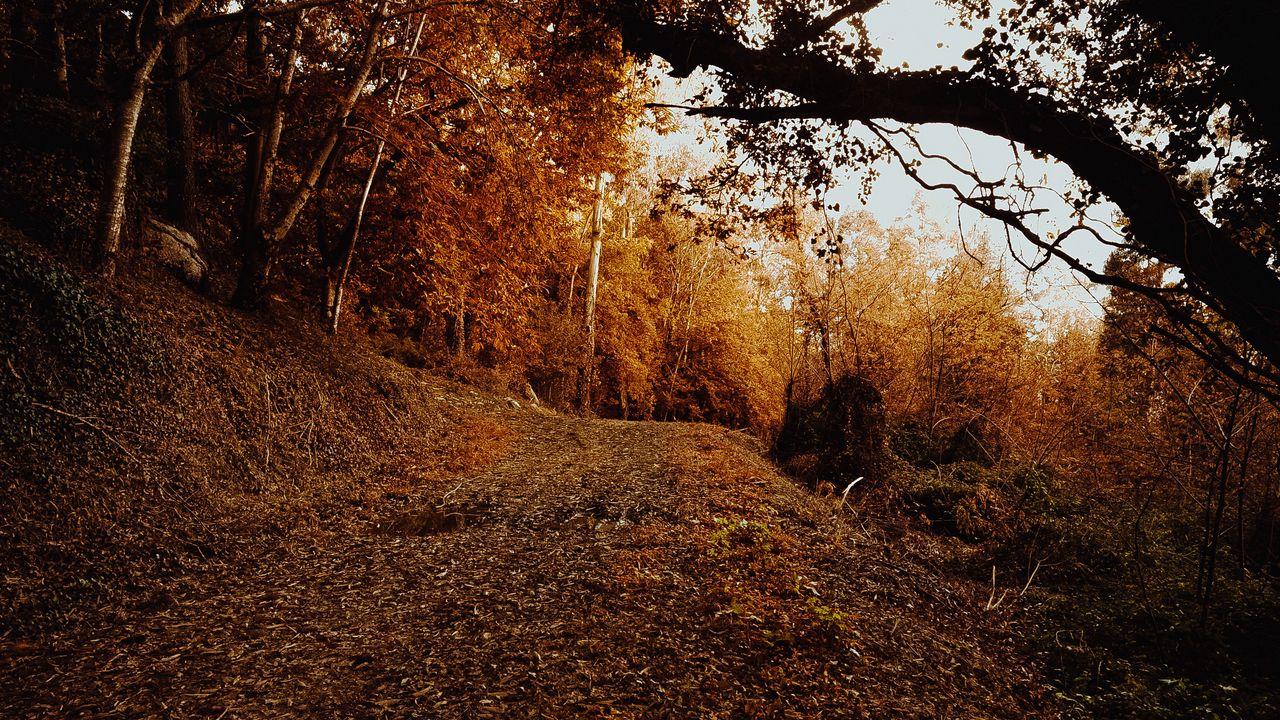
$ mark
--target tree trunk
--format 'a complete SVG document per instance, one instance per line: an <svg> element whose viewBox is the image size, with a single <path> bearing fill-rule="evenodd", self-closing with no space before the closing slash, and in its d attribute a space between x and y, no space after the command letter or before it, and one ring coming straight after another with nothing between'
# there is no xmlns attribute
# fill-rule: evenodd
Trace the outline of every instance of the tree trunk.
<svg viewBox="0 0 1280 720"><path fill-rule="evenodd" d="M580 412L588 412L591 402L591 387L594 380L594 366L596 333L595 310L603 236L604 178L602 174L597 177L596 186L597 197L593 215L592 238L592 246L587 279L585 321L585 339L583 357L579 375L578 406Z"/></svg>
<svg viewBox="0 0 1280 720"><path fill-rule="evenodd" d="M1250 461L1257 436L1257 428L1259 412L1255 395L1253 400L1247 433L1244 439L1245 443L1240 462L1236 500L1236 533L1237 555L1236 580L1244 582L1246 573L1246 562L1244 520L1245 501Z"/></svg>
<svg viewBox="0 0 1280 720"><path fill-rule="evenodd" d="M819 335L821 357L824 369L826 381L825 384L829 391L834 385L834 379L831 344L830 331L827 321L823 318L817 318L817 324Z"/></svg>
<svg viewBox="0 0 1280 720"><path fill-rule="evenodd" d="M99 271L105 276L113 276L122 233L133 145L151 74L164 52L169 33L189 16L200 5L200 0L183 0L183 4L160 16L155 23L155 36L144 49L133 72L128 90L115 109L109 170L102 192L99 213L97 241Z"/></svg>
<svg viewBox="0 0 1280 720"><path fill-rule="evenodd" d="M456 313L454 317L454 326L455 356L459 358L465 357L467 341L466 315L465 288L461 288L458 300Z"/></svg>
<svg viewBox="0 0 1280 720"><path fill-rule="evenodd" d="M330 121L328 131L313 154L312 159L300 185L297 189L288 208L273 228L271 234L276 239L281 239L286 235L309 200L324 166L364 89L376 58L384 20L380 3L367 38L365 52L353 80Z"/></svg>
<svg viewBox="0 0 1280 720"><path fill-rule="evenodd" d="M359 199L353 214L349 229L341 244L341 252L335 264L326 267L326 286L325 309L328 334L336 334L340 318L346 280L349 274L369 197L375 180L384 147L380 140L378 145Z"/></svg>
<svg viewBox="0 0 1280 720"><path fill-rule="evenodd" d="M1217 561L1222 533L1222 524L1225 510L1227 485L1231 474L1231 462L1236 424L1242 393L1237 386L1225 423L1221 426L1222 442L1219 452L1218 473L1216 489L1211 485L1206 500L1205 526L1201 565L1197 585L1201 590L1199 614L1199 626L1206 627L1216 581Z"/></svg>
<svg viewBox="0 0 1280 720"><path fill-rule="evenodd" d="M91 80L94 90L100 93L106 91L107 84L106 77L106 58L107 54L106 47L106 40L105 21L99 19L95 26L95 56Z"/></svg>
<svg viewBox="0 0 1280 720"><path fill-rule="evenodd" d="M39 46L39 21L35 4L29 0L14 0L9 3L9 27L11 38L9 42L3 43L7 51L8 79L10 87L15 90L30 90L41 73L41 65L37 50Z"/></svg>
<svg viewBox="0 0 1280 720"><path fill-rule="evenodd" d="M69 98L70 94L69 81L69 63L66 43L65 20L66 9L64 0L54 0L48 2L45 16L42 25L42 45L46 50L51 67L42 72L50 83L49 91L58 97Z"/></svg>
<svg viewBox="0 0 1280 720"><path fill-rule="evenodd" d="M327 267L335 263L340 251L339 244L343 237L333 238L330 233L331 229L328 222L328 203L326 197L326 192L333 169L341 160L343 143L341 137L322 170L315 194L316 202L315 219L315 236L316 248L320 255L322 264Z"/></svg>
<svg viewBox="0 0 1280 720"><path fill-rule="evenodd" d="M565 303L565 310L569 317L572 318L574 307L574 297L576 290L576 284L579 267L575 264L572 269L567 296Z"/></svg>
<svg viewBox="0 0 1280 720"><path fill-rule="evenodd" d="M50 96L68 97L66 41L64 26L65 7L63 0L16 0L9 3L9 23L10 37L2 44L6 45L10 86L15 90L27 90Z"/></svg>
<svg viewBox="0 0 1280 720"><path fill-rule="evenodd" d="M188 39L183 35L178 35L167 45L166 56L170 72L170 81L166 95L166 123L170 145L167 160L167 214L169 221L178 227L192 233L196 225L195 190L194 122L190 89L190 84L186 77L189 70Z"/></svg>
<svg viewBox="0 0 1280 720"><path fill-rule="evenodd" d="M254 287L254 279L269 274L270 261L263 230L262 216L267 200L263 197L262 176L265 147L263 129L268 120L259 111L257 127L247 129L244 141L244 162L242 176L243 191L238 242L241 254L240 276L232 300L233 305L246 308L260 301L260 292L246 298L241 291L245 288ZM250 15L245 27L245 73L265 85L268 71L262 18Z"/></svg>
<svg viewBox="0 0 1280 720"><path fill-rule="evenodd" d="M351 82L330 119L325 134L315 149L300 182L282 215L270 229L252 233L245 239L254 245L244 247L241 271L232 302L241 307L252 308L261 304L268 285L276 251L309 201L354 108L362 94L376 60L386 18L384 14L385 0L375 7L361 59Z"/></svg>
<svg viewBox="0 0 1280 720"><path fill-rule="evenodd" d="M358 229L357 224L360 212L357 208L348 220L327 254L322 257L325 274L325 282L322 300L324 318L327 330L333 335L336 331L339 317L337 308L341 305L343 293L339 279L345 280L344 265L349 266Z"/></svg>
<svg viewBox="0 0 1280 720"><path fill-rule="evenodd" d="M336 268L336 278L331 271L327 276L326 307L329 320L328 330L330 334L336 334L340 317L345 285L350 270L356 244L359 237L366 208L386 145L385 139L379 139L361 195L356 207L351 230L344 247L341 262ZM394 121L407 70L402 67L397 73L396 85L391 102L390 117ZM414 39L409 50L409 56L415 55L420 42L426 19L425 15L419 19Z"/></svg>
<svg viewBox="0 0 1280 720"><path fill-rule="evenodd" d="M98 269L105 276L112 276L115 271L115 261L121 241L134 139L151 74L163 51L163 43L156 43L149 48L134 71L127 94L116 107L112 137L110 168L101 195L98 234Z"/></svg>
<svg viewBox="0 0 1280 720"><path fill-rule="evenodd" d="M261 166L258 172L258 186L255 191L260 200L256 206L258 215L253 219L258 226L265 225L270 196L274 183L274 175L279 155L279 147L284 125L284 103L291 91L303 37L303 31L307 10L303 8L296 19L281 76L273 94L270 116L261 152ZM326 156L326 167L330 164Z"/></svg>
<svg viewBox="0 0 1280 720"><path fill-rule="evenodd" d="M268 109L261 113L258 127L245 138L244 194L239 242L242 258L240 273L232 303L238 307L251 308L261 304L275 255L265 228L268 214L280 139L284 123L284 100L290 91L302 37L305 9L297 17L281 76L274 86ZM264 87L269 83L269 72L261 17L251 17L246 28L246 66L250 74L257 76Z"/></svg>

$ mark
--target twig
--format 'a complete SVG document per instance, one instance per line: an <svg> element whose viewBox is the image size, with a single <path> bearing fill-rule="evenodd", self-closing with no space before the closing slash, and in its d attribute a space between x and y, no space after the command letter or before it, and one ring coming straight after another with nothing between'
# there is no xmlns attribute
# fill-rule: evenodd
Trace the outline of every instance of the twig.
<svg viewBox="0 0 1280 720"><path fill-rule="evenodd" d="M842 500L840 506L841 510L845 506L849 494L853 487L859 482L864 479L864 476L860 476L848 484L842 493Z"/></svg>
<svg viewBox="0 0 1280 720"><path fill-rule="evenodd" d="M92 421L99 418L93 418L76 415L42 403L33 401L31 405L43 409L73 420L86 426L96 431L101 434L127 454L130 458L136 462L140 462L138 457L127 447L106 430Z"/></svg>
<svg viewBox="0 0 1280 720"><path fill-rule="evenodd" d="M264 438L264 470L269 470L271 457L271 437L274 427L274 421L270 388L271 379L270 374L265 374L264 379L265 403L267 418L267 431Z"/></svg>
<svg viewBox="0 0 1280 720"><path fill-rule="evenodd" d="M458 490L463 486L464 482L460 482L454 488L442 496L441 501L442 505L448 498L448 497Z"/></svg>
<svg viewBox="0 0 1280 720"><path fill-rule="evenodd" d="M992 589L986 607L986 611L990 611L1000 606L1006 598L1008 591L1003 591L997 600L995 596L996 588L996 569L994 565L992 567Z"/></svg>
<svg viewBox="0 0 1280 720"><path fill-rule="evenodd" d="M1038 560L1036 564L1019 594L1019 596L1025 595L1035 576L1042 562Z"/></svg>

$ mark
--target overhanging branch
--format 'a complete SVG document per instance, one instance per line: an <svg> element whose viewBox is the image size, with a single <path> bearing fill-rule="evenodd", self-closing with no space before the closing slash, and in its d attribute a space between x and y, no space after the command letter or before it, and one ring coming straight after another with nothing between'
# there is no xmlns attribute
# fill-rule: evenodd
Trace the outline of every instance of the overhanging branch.
<svg viewBox="0 0 1280 720"><path fill-rule="evenodd" d="M843 22L855 16L866 13L881 4L884 0L856 0L839 7L827 15L812 22L811 24L779 38L774 45L778 47L785 47L793 49L801 48L817 40Z"/></svg>
<svg viewBox="0 0 1280 720"><path fill-rule="evenodd" d="M713 66L745 85L787 93L798 101L790 107L696 108L696 114L758 123L793 118L846 122L891 119L910 124L946 123L1002 137L1060 159L1091 187L1117 204L1127 216L1132 237L1147 255L1180 269L1189 287L1213 301L1212 305L1237 326L1241 336L1274 364L1280 364L1280 276L1223 229L1216 226L1199 212L1191 195L1164 173L1153 156L1129 145L1108 120L1068 110L1048 98L1026 94L959 71L898 72L894 71L860 72L826 55L746 46L730 34L703 27L691 28L659 22L638 3L620 21L626 43L634 52L664 57L681 74L702 66Z"/></svg>

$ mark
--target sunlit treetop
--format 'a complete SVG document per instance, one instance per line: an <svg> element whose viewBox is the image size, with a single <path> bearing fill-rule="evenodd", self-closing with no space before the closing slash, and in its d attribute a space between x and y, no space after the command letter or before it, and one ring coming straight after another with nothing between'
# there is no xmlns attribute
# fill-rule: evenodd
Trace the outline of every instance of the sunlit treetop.
<svg viewBox="0 0 1280 720"><path fill-rule="evenodd" d="M959 203L1004 223L1017 235L1091 279L1146 294L1185 330L1187 344L1239 375L1275 374L1273 366L1280 358L1280 282L1274 220L1280 212L1274 135L1277 104L1266 76L1267 28L1275 27L1276 8L1242 0L1214 4L1144 0L1013 0L1003 3L945 0L977 38L958 66L923 70L885 66L863 23L866 12L892 12L896 0L715 2L617 3L608 8L632 51L665 59L676 76L705 68L714 80L714 91L693 99L692 113L725 120L735 162L783 182L800 183L820 198L831 186L837 168L866 167L887 157L926 187L951 192ZM929 123L949 124L1008 139L1021 151L1055 158L1073 169L1084 190L1067 195L1064 188L1038 188L1020 179L983 177L964 160L940 158L953 172L946 178L920 172L925 149L915 145L914 126ZM1063 243L1074 234L1138 252L1175 268L1176 287L1148 287L1081 262ZM1078 223L1043 233L1028 221L1044 212L1037 194L1064 194L1080 214ZM1083 218L1103 199L1114 203L1123 215L1113 223L1120 235L1108 235ZM1227 319L1235 328L1207 320L1205 313Z"/></svg>

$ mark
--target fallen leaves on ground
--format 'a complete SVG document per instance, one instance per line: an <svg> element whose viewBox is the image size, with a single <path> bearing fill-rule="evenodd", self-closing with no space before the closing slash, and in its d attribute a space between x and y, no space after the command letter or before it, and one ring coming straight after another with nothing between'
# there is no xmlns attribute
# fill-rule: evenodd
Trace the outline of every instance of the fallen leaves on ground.
<svg viewBox="0 0 1280 720"><path fill-rule="evenodd" d="M889 540L875 521L804 492L775 471L740 434L705 426L579 420L522 410L468 432L487 441L463 473L429 482L387 483L383 499L316 532L289 534L236 562L215 563L55 635L0 645L0 713L7 716L126 717L751 717L1022 717L1052 715L1052 693L1019 648L1015 616L984 611L986 588L939 572L947 541L920 534Z"/></svg>

